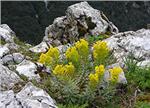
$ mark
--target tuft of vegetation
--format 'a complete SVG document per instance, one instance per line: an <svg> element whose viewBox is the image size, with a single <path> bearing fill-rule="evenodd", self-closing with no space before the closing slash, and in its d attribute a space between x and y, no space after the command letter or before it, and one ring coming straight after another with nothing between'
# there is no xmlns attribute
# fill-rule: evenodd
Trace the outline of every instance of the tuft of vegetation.
<svg viewBox="0 0 150 108"><path fill-rule="evenodd" d="M5 45L6 44L5 40L1 39L0 38L0 43L1 45Z"/></svg>
<svg viewBox="0 0 150 108"><path fill-rule="evenodd" d="M97 36L96 35L92 36L88 36L87 41L90 43L88 44L92 44L97 41L105 39L109 37L109 35L105 34L101 34Z"/></svg>
<svg viewBox="0 0 150 108"><path fill-rule="evenodd" d="M106 71L105 65L106 66L110 63L114 63L114 60L109 58L113 58L109 49L106 42L100 41L100 40L94 43L93 46L93 50L91 51L91 47L89 44L89 42L83 39L81 39L75 43L72 47L68 48L64 54L65 58L62 60L59 59L60 55L59 50L55 47L51 47L46 53L42 53L38 61L43 64L47 66L52 70L52 74L42 77L41 83L34 81L33 82L35 85L43 89L49 93L57 102L63 106L60 107L65 108L69 107L68 108L74 107L72 108L81 107L86 103L87 103L86 107L91 108L91 107L95 108L103 106L107 106L109 105L109 101L113 101L117 91L116 86L118 81L118 77L119 75L123 70L119 67L113 68L109 70L108 70L111 76L105 81L103 80L104 76L104 72ZM105 82L105 86L104 88L104 84Z"/></svg>
<svg viewBox="0 0 150 108"><path fill-rule="evenodd" d="M87 104L79 105L67 104L68 105L58 104L58 108L86 108L88 105Z"/></svg>
<svg viewBox="0 0 150 108"><path fill-rule="evenodd" d="M38 53L34 53L30 51L29 52L29 48L33 47L32 46L28 44L26 44L26 43L21 41L16 37L14 37L14 41L18 46L19 44L19 49L17 50L20 54L21 53L26 56L30 57L33 62L36 62L39 58L40 54Z"/></svg>

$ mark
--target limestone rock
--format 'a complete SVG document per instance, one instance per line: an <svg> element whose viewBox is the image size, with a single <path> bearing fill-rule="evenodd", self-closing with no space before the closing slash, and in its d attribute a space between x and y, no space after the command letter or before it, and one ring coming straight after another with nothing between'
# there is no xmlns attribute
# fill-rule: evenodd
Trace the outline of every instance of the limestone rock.
<svg viewBox="0 0 150 108"><path fill-rule="evenodd" d="M43 39L43 41L50 42L50 43L54 42L53 40L57 39L61 41L62 44L70 42L71 43L77 40L82 37L86 36L87 34L92 35L98 35L105 32L109 31L114 34L119 32L116 26L111 22L108 19L102 12L93 8L86 2L81 2L70 6L69 6L67 10L66 11L66 16L59 17L54 20L53 24L48 26L45 31L45 36Z"/></svg>
<svg viewBox="0 0 150 108"><path fill-rule="evenodd" d="M0 65L0 90L3 90L12 88L14 85L15 84L23 80L20 79L20 78L15 72L11 71L6 67L1 64Z"/></svg>
<svg viewBox="0 0 150 108"><path fill-rule="evenodd" d="M137 31L136 32L132 31L125 32L116 34L109 38L105 40L108 44L109 48L112 50L114 50L114 55L117 59L118 62L122 62L124 58L125 57L131 53L132 53L134 57L138 59L139 57L141 61L150 60L150 30L148 29L141 29Z"/></svg>
<svg viewBox="0 0 150 108"><path fill-rule="evenodd" d="M9 55L7 55L2 58L3 64L10 64L8 65L14 64L13 57L10 53Z"/></svg>
<svg viewBox="0 0 150 108"><path fill-rule="evenodd" d="M10 50L5 46L1 46L0 44L0 58L9 53Z"/></svg>
<svg viewBox="0 0 150 108"><path fill-rule="evenodd" d="M9 27L7 24L1 24L0 27L0 38L4 39L6 42L14 42L13 37L14 39L15 34Z"/></svg>
<svg viewBox="0 0 150 108"><path fill-rule="evenodd" d="M49 47L47 43L45 42L41 42L40 44L36 46L29 49L31 52L39 53L44 52L46 52L47 51Z"/></svg>
<svg viewBox="0 0 150 108"><path fill-rule="evenodd" d="M11 90L7 91L0 91L0 108L21 108L21 103L19 106L19 100L18 102L15 98L15 95L13 91Z"/></svg>
<svg viewBox="0 0 150 108"><path fill-rule="evenodd" d="M15 62L16 64L17 62L17 64L22 62L25 58L25 56L19 53L13 53L12 56L13 54L13 58Z"/></svg>
<svg viewBox="0 0 150 108"><path fill-rule="evenodd" d="M10 108L57 108L56 104L55 106L55 101L44 91L41 89L34 86L33 85L33 84L29 82L29 83L26 84L26 85L19 93L15 94L12 90L0 92L0 108L7 108L5 107Z"/></svg>
<svg viewBox="0 0 150 108"><path fill-rule="evenodd" d="M145 60L137 63L138 66L143 67L149 67L150 65L150 58L149 60Z"/></svg>
<svg viewBox="0 0 150 108"><path fill-rule="evenodd" d="M32 62L28 60L23 60L20 64L16 65L16 71L21 75L22 74L29 78L30 80L33 79L39 80L40 78L40 76L34 72L38 71L37 70L37 66Z"/></svg>
<svg viewBox="0 0 150 108"><path fill-rule="evenodd" d="M24 55L23 55L19 53L12 53L14 54L9 54L5 56L2 58L3 64L9 65L18 64L22 62L25 58Z"/></svg>
<svg viewBox="0 0 150 108"><path fill-rule="evenodd" d="M55 102L54 101L46 92L41 89L34 86L33 85L33 84L29 82L29 83L26 84L26 85L16 96L21 102L24 106L27 106L31 108L56 108Z"/></svg>

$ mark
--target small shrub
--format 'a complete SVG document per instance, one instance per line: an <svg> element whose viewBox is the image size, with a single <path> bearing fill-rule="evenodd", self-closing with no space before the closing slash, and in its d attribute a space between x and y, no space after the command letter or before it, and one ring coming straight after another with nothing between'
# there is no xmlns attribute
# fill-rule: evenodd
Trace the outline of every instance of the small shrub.
<svg viewBox="0 0 150 108"><path fill-rule="evenodd" d="M150 89L150 67L143 67L137 66L138 60L136 60L133 56L133 54L129 55L125 60L125 63L127 67L126 73L126 77L128 81L128 83L132 84L133 85L139 86L140 88L144 90L145 89Z"/></svg>
<svg viewBox="0 0 150 108"><path fill-rule="evenodd" d="M52 48L53 49L50 48L48 52L44 54L41 54L39 61L40 62L47 66L52 67L52 72L50 76L45 76L47 77L43 78L41 84L37 84L35 81L34 83L48 92L57 102L66 105L64 104L74 105L72 106L64 106L67 107L73 107L77 105L83 105L84 103L88 103L90 107L91 106L94 107L93 101L94 103L98 97L105 97L106 101L107 100L113 97L111 96L107 96L108 92L106 89L101 89L100 89L104 81L103 80L105 69L104 65L101 63L104 63L106 59L109 54L109 50L106 42L100 41L96 42L93 46L93 52L90 52L89 44L86 40L82 39L78 41L71 47L66 50L65 55L64 62L59 62L59 56L60 56L59 52L56 47ZM122 71L123 70L119 67L111 70L113 74L112 75L113 80L116 80L119 74L120 70ZM89 57L90 53L93 53L94 60L90 61ZM112 90L111 87L106 87L107 89ZM114 95L114 92L109 91L111 92L108 93ZM54 63L53 61L58 61ZM101 103L100 105L97 106L101 106Z"/></svg>

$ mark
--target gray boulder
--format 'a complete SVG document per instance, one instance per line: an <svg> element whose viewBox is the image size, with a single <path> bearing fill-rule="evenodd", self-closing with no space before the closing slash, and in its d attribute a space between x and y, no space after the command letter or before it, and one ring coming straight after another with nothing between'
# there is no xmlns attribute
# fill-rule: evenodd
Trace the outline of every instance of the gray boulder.
<svg viewBox="0 0 150 108"><path fill-rule="evenodd" d="M58 39L62 43L74 42L75 41L82 37L89 35L98 35L102 33L106 33L108 31L114 34L119 32L116 26L111 22L108 19L102 12L93 8L86 2L81 2L70 6L69 6L67 10L66 11L66 16L59 17L54 20L53 24L47 27L45 31L45 36L43 40L49 42L50 40L52 45L54 41L54 40Z"/></svg>
<svg viewBox="0 0 150 108"><path fill-rule="evenodd" d="M25 58L25 56L19 53L12 53L14 54L9 54L5 56L2 58L3 64L11 65L16 64L18 64L22 62Z"/></svg>
<svg viewBox="0 0 150 108"><path fill-rule="evenodd" d="M0 58L9 53L10 50L4 45L5 46L0 45Z"/></svg>
<svg viewBox="0 0 150 108"><path fill-rule="evenodd" d="M140 59L140 61L138 62L146 61L144 60L149 61L150 59L150 30L148 29L141 29L135 32L133 31L129 31L121 33L116 34L105 40L108 44L109 48L115 52L113 53L118 62L123 62L124 58L128 56L126 55L129 55L129 53L132 53L135 59Z"/></svg>
<svg viewBox="0 0 150 108"><path fill-rule="evenodd" d="M28 60L23 60L20 64L16 65L16 70L21 76L21 74L24 75L30 79L28 80L34 79L39 80L40 78L40 76L34 72L38 71L37 70L37 66L35 65L36 64Z"/></svg>
<svg viewBox="0 0 150 108"><path fill-rule="evenodd" d="M6 41L7 42L14 42L13 37L14 39L15 34L9 27L7 24L1 24L0 27L0 38Z"/></svg>
<svg viewBox="0 0 150 108"><path fill-rule="evenodd" d="M19 93L15 94L12 90L8 91L0 92L0 108L7 108L5 107L10 108L57 108L56 104L55 106L55 101L44 91L41 89L36 87L31 83L30 82L25 85L25 86Z"/></svg>
<svg viewBox="0 0 150 108"><path fill-rule="evenodd" d="M10 54L8 55L7 55L2 58L3 64L10 64L8 65L14 64L13 56Z"/></svg>
<svg viewBox="0 0 150 108"><path fill-rule="evenodd" d="M39 53L43 52L42 53L46 52L49 48L50 46L45 42L41 42L40 44L29 49L31 52Z"/></svg>
<svg viewBox="0 0 150 108"><path fill-rule="evenodd" d="M0 63L0 90L4 90L12 88L15 84L22 81L18 75L14 72L10 70L6 67L4 66Z"/></svg>

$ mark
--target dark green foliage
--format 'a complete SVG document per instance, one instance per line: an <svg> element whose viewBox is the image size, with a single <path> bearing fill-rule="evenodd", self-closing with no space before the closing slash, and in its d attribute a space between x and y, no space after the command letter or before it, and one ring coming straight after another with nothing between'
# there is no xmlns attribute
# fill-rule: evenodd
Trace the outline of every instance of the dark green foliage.
<svg viewBox="0 0 150 108"><path fill-rule="evenodd" d="M88 36L88 39L87 39L89 43L90 44L91 44L99 40L101 40L105 39L109 37L109 35L105 34L100 34L102 35L94 36Z"/></svg>
<svg viewBox="0 0 150 108"><path fill-rule="evenodd" d="M150 108L150 103L148 102L142 102L138 101L135 106L134 108Z"/></svg>
<svg viewBox="0 0 150 108"><path fill-rule="evenodd" d="M58 108L87 108L88 105L87 104L79 105L67 104L68 105L58 104Z"/></svg>
<svg viewBox="0 0 150 108"><path fill-rule="evenodd" d="M31 60L36 62L39 58L40 54L31 52L30 50L29 52L29 48L33 47L31 46L33 45L26 44L26 43L21 41L16 37L15 36L14 41L18 46L19 44L19 50L18 48L17 52L21 53L26 56L28 56L32 59Z"/></svg>
<svg viewBox="0 0 150 108"><path fill-rule="evenodd" d="M129 83L134 84L138 86L142 89L150 89L150 67L143 67L137 66L137 65L139 58L137 58L135 59L132 53L125 59L125 63L127 67L127 69L126 76Z"/></svg>
<svg viewBox="0 0 150 108"><path fill-rule="evenodd" d="M2 45L6 44L5 40L0 39L0 45Z"/></svg>

